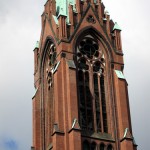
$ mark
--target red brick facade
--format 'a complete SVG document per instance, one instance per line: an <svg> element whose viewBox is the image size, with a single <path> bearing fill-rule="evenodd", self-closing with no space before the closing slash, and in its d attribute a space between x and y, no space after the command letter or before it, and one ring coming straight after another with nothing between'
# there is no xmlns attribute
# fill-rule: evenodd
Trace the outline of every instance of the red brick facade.
<svg viewBox="0 0 150 150"><path fill-rule="evenodd" d="M123 75L123 70L124 66L123 55L121 40L121 31L117 24L112 21L108 13L104 11L105 8L101 0L88 0L84 1L80 0L76 0L75 10L73 5L69 4L68 7L68 16L61 14L57 15L56 5L55 0L48 0L45 5L45 9L42 15L42 28L39 47L38 45L34 51L35 66L34 71L34 85L36 89L36 92L33 98L33 150L106 150L136 150L136 145L132 133L127 84L126 80ZM66 21L68 18L69 22Z"/></svg>

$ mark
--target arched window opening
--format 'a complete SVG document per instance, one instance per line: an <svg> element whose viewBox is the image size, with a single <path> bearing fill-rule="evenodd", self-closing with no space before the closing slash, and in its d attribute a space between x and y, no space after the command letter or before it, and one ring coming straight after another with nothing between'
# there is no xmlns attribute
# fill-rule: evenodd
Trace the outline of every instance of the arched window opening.
<svg viewBox="0 0 150 150"><path fill-rule="evenodd" d="M97 150L97 147L95 143L92 143L91 146L91 150Z"/></svg>
<svg viewBox="0 0 150 150"><path fill-rule="evenodd" d="M83 144L83 150L90 150L90 145L88 141L84 141Z"/></svg>
<svg viewBox="0 0 150 150"><path fill-rule="evenodd" d="M53 68L57 61L56 56L57 58L56 48L55 44L50 40L47 40L45 45L44 48L43 53L41 59L40 73L42 85L42 90L41 88L42 96L42 103L41 108L43 109L42 114L42 118L45 125L41 128L45 130L45 134L43 131L42 135L44 139L46 145L50 142L52 142L52 138L48 136L50 135L48 134L52 134L53 132L54 119L54 115L52 111L54 106L54 81L53 77L54 77L52 72L52 68Z"/></svg>
<svg viewBox="0 0 150 150"><path fill-rule="evenodd" d="M107 150L113 150L113 149L112 145L108 145Z"/></svg>
<svg viewBox="0 0 150 150"><path fill-rule="evenodd" d="M104 150L105 146L104 144L100 144L100 150Z"/></svg>
<svg viewBox="0 0 150 150"><path fill-rule="evenodd" d="M100 43L97 39L90 35L87 35L80 41L76 48L78 49L76 50L77 56L77 67L78 71L77 72L78 84L78 88L79 108L79 115L80 120L79 120L82 130L92 131L97 132L108 132L107 121L106 105L105 88L105 59L104 54L101 48L100 47Z"/></svg>

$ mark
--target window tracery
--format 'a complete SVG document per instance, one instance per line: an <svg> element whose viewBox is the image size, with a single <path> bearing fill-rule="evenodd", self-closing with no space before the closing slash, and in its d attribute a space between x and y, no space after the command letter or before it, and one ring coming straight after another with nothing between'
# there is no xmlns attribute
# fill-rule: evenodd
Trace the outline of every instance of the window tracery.
<svg viewBox="0 0 150 150"><path fill-rule="evenodd" d="M78 74L77 72L78 80L78 92L79 104L80 124L82 130L90 131L103 132L108 132L107 121L106 105L105 84L105 59L104 54L101 48L100 47L100 42L94 37L90 35L87 35L81 40L77 46L77 51L76 49L77 57L77 62Z"/></svg>
<svg viewBox="0 0 150 150"><path fill-rule="evenodd" d="M55 65L57 53L56 52L56 48L54 44L52 43L50 44L49 45L47 50L48 62L48 66L47 64L48 67L46 69L47 75L46 79L47 77L48 87L49 91L52 86L52 81L53 83L52 77L52 73L53 75L52 70Z"/></svg>

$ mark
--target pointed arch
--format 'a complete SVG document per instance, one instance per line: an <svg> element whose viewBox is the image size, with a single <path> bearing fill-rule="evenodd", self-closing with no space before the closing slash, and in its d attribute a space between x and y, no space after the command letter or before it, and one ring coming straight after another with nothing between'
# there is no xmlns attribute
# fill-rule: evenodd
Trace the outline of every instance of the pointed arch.
<svg viewBox="0 0 150 150"><path fill-rule="evenodd" d="M49 141L52 141L52 139L50 135L46 133L50 133L52 134L53 125L54 123L54 119L52 111L53 111L53 107L54 101L53 103L54 98L53 93L54 93L53 76L50 69L52 67L55 60L56 54L55 42L54 42L53 38L49 37L46 38L43 48L40 49L43 50L39 53L41 53L40 64L39 72L41 85L40 87L41 89L40 105L41 111L41 123L40 121L41 127L41 133L43 137L42 141L41 141L44 148L45 150L45 144L47 145Z"/></svg>
<svg viewBox="0 0 150 150"><path fill-rule="evenodd" d="M107 150L113 150L113 148L111 144L109 144L107 148Z"/></svg>
<svg viewBox="0 0 150 150"><path fill-rule="evenodd" d="M91 145L91 150L97 150L97 146L95 142L94 141Z"/></svg>
<svg viewBox="0 0 150 150"><path fill-rule="evenodd" d="M48 36L45 41L43 47L42 45L41 50L40 54L41 52L40 65L40 78L42 74L42 69L44 66L45 59L47 54L47 50L48 51L51 44L53 44L56 48L56 43L54 39L50 36Z"/></svg>
<svg viewBox="0 0 150 150"><path fill-rule="evenodd" d="M74 49L73 50L74 54L76 51L76 46L77 44L80 40L82 38L88 34L94 35L96 39L97 38L99 40L105 49L106 50L106 54L108 58L110 61L111 62L113 62L114 61L113 54L114 49L112 47L111 49L111 44L106 39L97 29L92 26L88 26L80 30L76 36L75 36L73 44Z"/></svg>
<svg viewBox="0 0 150 150"><path fill-rule="evenodd" d="M103 142L102 144L101 142L99 150L100 149L101 150L105 150L105 146Z"/></svg>
<svg viewBox="0 0 150 150"><path fill-rule="evenodd" d="M107 72L106 66L109 62L107 57L111 57L107 55L108 52L106 48L101 41L100 38L96 32L92 30L88 30L87 32L82 33L82 34L77 41L75 48L76 48L75 53L75 59L77 68L77 72L78 84L77 82L78 87L78 91L79 109L79 122L82 129L82 130L99 132L103 132L107 133L108 131L107 114L106 103L105 86L106 82L105 79L105 75Z"/></svg>

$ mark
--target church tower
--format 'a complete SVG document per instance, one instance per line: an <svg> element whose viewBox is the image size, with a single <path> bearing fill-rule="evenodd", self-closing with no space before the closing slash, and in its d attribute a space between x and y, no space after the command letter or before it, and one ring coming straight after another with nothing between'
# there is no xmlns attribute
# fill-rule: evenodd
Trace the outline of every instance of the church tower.
<svg viewBox="0 0 150 150"><path fill-rule="evenodd" d="M47 0L44 11L42 15L42 28L40 40L37 44L34 50L34 84L36 91L32 99L33 105L33 143L32 150L136 150L137 146L134 140L132 132L128 95L127 82L123 74L124 65L123 56L121 36L121 28L111 20L109 13L105 11L105 7L101 0Z"/></svg>

